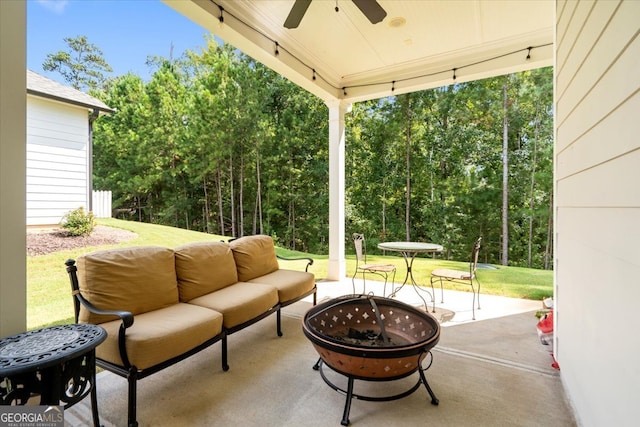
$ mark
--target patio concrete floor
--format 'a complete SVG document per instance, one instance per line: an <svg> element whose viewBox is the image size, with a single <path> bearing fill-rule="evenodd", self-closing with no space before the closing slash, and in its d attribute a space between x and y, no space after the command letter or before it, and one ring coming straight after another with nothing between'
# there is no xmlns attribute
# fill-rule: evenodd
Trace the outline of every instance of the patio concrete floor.
<svg viewBox="0 0 640 427"><path fill-rule="evenodd" d="M437 410L420 409L434 425L513 426L577 426L570 404L565 397L559 371L552 366L553 359L549 347L542 345L537 335L535 313L542 308L542 302L487 295L481 295L481 309L476 311L476 320L472 320L471 292L444 291L444 303L440 303L440 291L436 289L436 317L442 324L440 342L432 349L438 367L427 373L441 402ZM267 409L256 418L242 411L231 419L227 407L222 419L219 406L215 406L214 415L192 413L191 425L266 425L277 420L283 425L337 426L342 399L329 390L325 399L335 399L322 409L314 396L314 405L292 408L277 406ZM158 423L166 426L183 425L185 414L180 414L182 403L165 403L152 411L144 408L158 406L147 395L162 395L162 389L179 377L193 375L191 363L212 366L211 354L218 358L219 349L214 348L163 371L145 380L139 388L138 404L140 426ZM99 406L103 425L110 427L121 423L109 421L111 411L126 413L125 395L127 381L107 372L98 374ZM281 384L283 373L260 371L261 381L252 378L256 390L239 389L238 378L250 369L238 360L233 374L213 371L210 384L201 393L211 393L211 387L222 387L233 393L249 394L244 398L251 401L265 395L259 384L269 382L272 375L274 383ZM245 336L265 341L258 344L265 360L273 339L271 322L264 321L232 336L230 353L233 360L247 357L255 361L253 350L246 354L246 346L256 345L243 342ZM309 308L313 298L309 297L302 302L283 308L283 318L294 322L283 338L276 338L273 357L280 358L282 339L304 340L294 320L301 319ZM373 416L368 411L388 407L378 404L354 403L353 419L358 425L377 426L390 425L385 411ZM343 282L323 281L318 282L318 301L354 293L351 280L346 278ZM68 426L78 426L89 421L89 398L68 411L64 422ZM413 287L405 286L396 295L397 299L415 306L424 305ZM310 387L297 384L294 374L290 371L289 388L302 387L290 395L299 398ZM366 280L367 292L383 295L381 282ZM406 410L400 410L395 417L412 412L412 399L404 399L396 405L408 405ZM308 360L299 375L309 375L314 384L318 382L313 371L307 369ZM406 418L404 425L420 425L428 419ZM313 352L307 342L301 347L306 353L306 359L313 360ZM319 388L311 394L325 393L325 385L315 385ZM356 292L362 292L363 282L356 279ZM200 382L206 380L196 373L193 381ZM313 415L314 410L324 414L320 419ZM206 406L210 406L211 396L206 396ZM417 392L417 398L421 403L424 397ZM430 307L431 297L424 295ZM296 412L287 416L287 410ZM392 292L387 284L387 294Z"/></svg>
<svg viewBox="0 0 640 427"><path fill-rule="evenodd" d="M435 294L436 318L440 312L447 317L441 326L445 327L472 322L472 304L473 296L471 292L444 290L444 297L441 299L441 290L434 285ZM475 321L479 321L497 318L510 315L543 309L541 301L528 300L481 294L480 299L481 309L478 311L476 300ZM319 281L318 286L318 301L325 299L353 293L353 286L350 278L343 281ZM420 287L419 291L413 286L406 284L397 293L395 297L399 300L414 306L424 306L423 301L419 295L428 303L430 311L432 306L430 294L424 291L432 292L430 287ZM384 296L384 283L371 280L364 282L360 279L355 279L355 293L372 293L378 296ZM386 295L390 294L392 286L389 282L386 286ZM394 288L398 289L401 284L395 283Z"/></svg>

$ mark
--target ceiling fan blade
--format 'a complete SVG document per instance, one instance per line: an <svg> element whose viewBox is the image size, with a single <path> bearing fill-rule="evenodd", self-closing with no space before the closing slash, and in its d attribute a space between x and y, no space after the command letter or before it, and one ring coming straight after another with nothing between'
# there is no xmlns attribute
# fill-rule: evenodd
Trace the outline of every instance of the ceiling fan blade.
<svg viewBox="0 0 640 427"><path fill-rule="evenodd" d="M306 12L312 0L296 0L289 14L284 23L284 27L290 29L297 28Z"/></svg>
<svg viewBox="0 0 640 427"><path fill-rule="evenodd" d="M380 22L386 17L387 13L379 4L376 0L352 0L353 2L360 10L369 20L373 24Z"/></svg>

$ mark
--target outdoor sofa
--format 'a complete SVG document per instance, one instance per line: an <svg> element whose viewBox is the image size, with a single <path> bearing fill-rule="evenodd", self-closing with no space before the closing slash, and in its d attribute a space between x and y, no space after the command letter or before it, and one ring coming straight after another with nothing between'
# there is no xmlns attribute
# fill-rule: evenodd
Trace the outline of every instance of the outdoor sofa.
<svg viewBox="0 0 640 427"><path fill-rule="evenodd" d="M229 242L201 242L184 245L174 249L152 246L142 246L99 251L80 256L76 261L70 259L66 263L73 293L76 322L98 324L108 332L108 339L96 348L96 365L128 379L128 426L137 426L136 411L137 381L176 363L221 340L222 370L228 370L227 336L277 312L277 335L282 336L280 308L313 294L313 304L316 305L316 288L314 275L306 271L313 261L309 258L304 272L279 268L272 237L260 235L243 237Z"/></svg>

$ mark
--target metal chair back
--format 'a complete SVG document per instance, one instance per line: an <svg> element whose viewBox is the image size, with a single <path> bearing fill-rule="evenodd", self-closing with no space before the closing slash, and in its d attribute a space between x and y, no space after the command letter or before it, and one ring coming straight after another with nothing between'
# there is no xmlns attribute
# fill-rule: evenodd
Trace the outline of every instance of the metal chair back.
<svg viewBox="0 0 640 427"><path fill-rule="evenodd" d="M472 248L471 254L470 265L470 277L473 278L475 277L478 263L479 252L481 245L482 237L479 237L475 242Z"/></svg>
<svg viewBox="0 0 640 427"><path fill-rule="evenodd" d="M357 264L361 263L366 263L366 258L365 239L363 234L357 233L353 233L352 238L356 252L356 258Z"/></svg>

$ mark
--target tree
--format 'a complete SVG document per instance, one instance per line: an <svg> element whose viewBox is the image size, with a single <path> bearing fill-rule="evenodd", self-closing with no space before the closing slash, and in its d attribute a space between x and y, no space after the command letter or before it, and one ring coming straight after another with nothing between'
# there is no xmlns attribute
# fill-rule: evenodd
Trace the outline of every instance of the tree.
<svg viewBox="0 0 640 427"><path fill-rule="evenodd" d="M508 161L509 157L508 148L509 123L508 116L508 106L509 102L508 93L508 83L509 77L506 75L503 87L503 150L502 154L503 166L503 188L502 193L503 197L502 212L502 217L503 223L502 228L503 232L502 241L502 265L508 265L508 259L509 237L508 233L509 229L508 223L509 193L508 180L509 170Z"/></svg>
<svg viewBox="0 0 640 427"><path fill-rule="evenodd" d="M328 115L325 103L228 45L218 45L212 37L200 53L191 52L181 60L156 58L149 62L158 69L148 83L131 74L110 80L99 96L118 112L97 120L94 135L94 185L114 192L114 205L122 217L239 237L249 232L271 235L279 246L321 254L328 250ZM470 244L479 236L483 236L482 262L501 263L505 254L509 265L552 268L553 144L552 68L547 68L471 82L458 83L436 89L356 103L346 118L345 165L346 231L365 233L370 250L383 240L433 241L445 245L444 259L468 260ZM508 203L503 203L503 190L508 196ZM509 221L502 220L503 206Z"/></svg>
<svg viewBox="0 0 640 427"><path fill-rule="evenodd" d="M103 101L117 110L117 113L103 116L95 122L94 133L93 167L94 173L94 189L113 190L113 205L122 211L136 212L138 221L143 221L141 206L148 193L140 183L148 174L148 166L142 156L149 151L147 147L148 124L154 119L154 114L150 109L144 83L140 77L132 74L127 74L112 80L107 90L100 95Z"/></svg>
<svg viewBox="0 0 640 427"><path fill-rule="evenodd" d="M60 51L54 54L48 54L43 66L44 71L52 71L59 72L65 80L74 88L78 90L89 89L99 89L103 87L106 78L104 73L109 73L113 71L111 67L103 57L103 52L96 45L89 43L86 36L79 36L75 38L66 37L64 40L70 50L66 51Z"/></svg>

